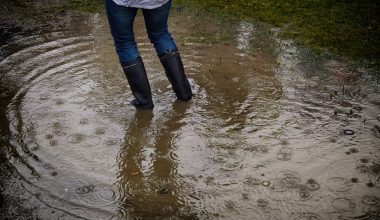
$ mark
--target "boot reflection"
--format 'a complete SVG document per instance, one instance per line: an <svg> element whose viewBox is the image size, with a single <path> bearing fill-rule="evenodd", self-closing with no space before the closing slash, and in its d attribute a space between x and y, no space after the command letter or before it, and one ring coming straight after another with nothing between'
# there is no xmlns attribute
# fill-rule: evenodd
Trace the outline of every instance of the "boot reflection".
<svg viewBox="0 0 380 220"><path fill-rule="evenodd" d="M174 147L175 139L183 124L183 120L188 104L184 103L173 103L173 110L163 123L153 126L153 115L149 112L136 112L134 120L131 123L125 137L125 145L121 150L119 161L119 189L121 193L120 210L120 215L133 219L163 219L167 218L194 219L195 217L188 213L184 203L180 197L179 192L182 187L177 172L177 164L175 160L171 155Z"/></svg>

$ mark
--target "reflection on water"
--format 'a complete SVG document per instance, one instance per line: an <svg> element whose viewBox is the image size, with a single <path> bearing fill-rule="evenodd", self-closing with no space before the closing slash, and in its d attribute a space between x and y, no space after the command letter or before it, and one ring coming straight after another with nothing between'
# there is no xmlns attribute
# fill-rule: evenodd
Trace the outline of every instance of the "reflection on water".
<svg viewBox="0 0 380 220"><path fill-rule="evenodd" d="M133 219L137 218L141 218L145 219L153 216L161 219L173 216L177 216L181 218L194 218L197 216L190 213L191 208L184 203L185 199L185 195L181 195L180 189L184 187L178 174L176 162L177 158L175 154L176 147L174 141L178 132L184 124L181 120L186 112L187 104L181 103L175 103L171 112L167 119L156 130L152 128L153 114L148 112L136 112L134 117L131 122L125 137L125 143L119 155L119 189L122 194L119 208L121 216L129 216Z"/></svg>
<svg viewBox="0 0 380 220"><path fill-rule="evenodd" d="M140 15L136 21L136 37L148 71L156 107L153 112L139 112L127 103L133 98L117 61L105 17L101 14L76 15L67 25L66 30L28 36L18 35L0 47L1 95L9 124L12 146L8 151L10 161L21 177L19 181L38 201L64 213L66 218L107 219L302 219L378 219L380 214L379 165L379 78L369 70L351 67L334 60L315 57L286 41L277 39L276 32L260 25L246 23L217 25L217 21L189 15L174 14L170 24L182 52L185 67L195 94L194 100L189 103L177 102L143 27L143 20ZM229 32L233 39L223 41L203 42L196 33L215 34ZM257 48L276 48L274 54ZM42 211L41 218L48 218Z"/></svg>
<svg viewBox="0 0 380 220"><path fill-rule="evenodd" d="M252 23L245 22L241 22L238 26L237 31L237 48L241 50L250 50L252 45L251 46L251 41L256 40L252 38L252 36L254 33L254 27Z"/></svg>

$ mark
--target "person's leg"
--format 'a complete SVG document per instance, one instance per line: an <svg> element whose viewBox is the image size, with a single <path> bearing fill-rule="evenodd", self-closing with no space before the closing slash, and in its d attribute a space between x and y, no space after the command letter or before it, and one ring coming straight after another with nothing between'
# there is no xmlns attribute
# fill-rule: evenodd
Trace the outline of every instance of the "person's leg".
<svg viewBox="0 0 380 220"><path fill-rule="evenodd" d="M142 109L151 109L154 107L152 99L151 90L143 62L138 51L134 36L133 27L133 23L137 12L136 8L123 7L116 4L111 0L105 0L105 6L111 32L113 37L116 50L117 53L124 72L125 73L132 92L135 98L131 103L136 107Z"/></svg>
<svg viewBox="0 0 380 220"><path fill-rule="evenodd" d="M154 9L143 9L143 13L146 27L149 38L152 44L153 43L157 53L164 68L167 76L178 98L183 101L189 101L192 97L192 93L190 85L188 80L185 74L183 64L179 52L175 43L168 29L168 22L169 14L171 6L171 0L161 7Z"/></svg>
<svg viewBox="0 0 380 220"><path fill-rule="evenodd" d="M145 21L145 24L150 41L154 44L157 54L162 54L169 50L177 49L177 47L168 29L168 22L169 14L171 6L171 1L162 6L158 8L154 9L142 9Z"/></svg>
<svg viewBox="0 0 380 220"><path fill-rule="evenodd" d="M137 12L137 8L131 8L118 5L111 0L105 0L105 6L108 20L112 36L113 36L115 47L121 64L135 60L139 55L134 35L133 28L133 23Z"/></svg>

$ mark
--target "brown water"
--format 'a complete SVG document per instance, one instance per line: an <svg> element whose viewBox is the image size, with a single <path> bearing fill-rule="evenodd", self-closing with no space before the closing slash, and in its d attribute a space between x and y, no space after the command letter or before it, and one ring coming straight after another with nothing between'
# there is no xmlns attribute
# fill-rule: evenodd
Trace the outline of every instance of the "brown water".
<svg viewBox="0 0 380 220"><path fill-rule="evenodd" d="M153 112L137 111L129 104L133 97L117 60L105 16L101 14L78 15L68 22L66 29L54 32L44 31L40 34L15 36L0 47L1 97L11 97L11 101L3 100L9 123L11 147L7 150L10 162L20 177L18 181L35 200L62 214L60 216L39 210L40 218L85 219L326 219L380 219L380 213L380 115L379 72L351 66L330 58L317 57L287 41L277 38L278 30L247 22L227 23L206 18L174 13L170 25L181 51L186 70L195 95L190 103L177 102L152 47L147 40L141 16L136 19L137 40L149 75L156 107Z"/></svg>

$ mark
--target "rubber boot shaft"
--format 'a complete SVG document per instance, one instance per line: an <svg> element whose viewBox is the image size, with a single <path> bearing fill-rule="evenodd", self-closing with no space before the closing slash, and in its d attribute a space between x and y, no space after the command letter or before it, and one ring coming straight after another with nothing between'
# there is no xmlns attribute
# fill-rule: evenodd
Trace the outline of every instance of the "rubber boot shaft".
<svg viewBox="0 0 380 220"><path fill-rule="evenodd" d="M144 65L141 57L138 57L135 61L123 63L122 66L124 72L126 76L132 92L135 98L131 103L133 105L137 108L147 110L153 109L154 105L153 104L150 84L149 83Z"/></svg>
<svg viewBox="0 0 380 220"><path fill-rule="evenodd" d="M183 101L188 101L192 99L192 92L189 81L185 74L184 67L178 49L173 49L175 50L171 50L166 53L158 55L163 66L165 70L166 75L170 82L174 91L179 99Z"/></svg>

